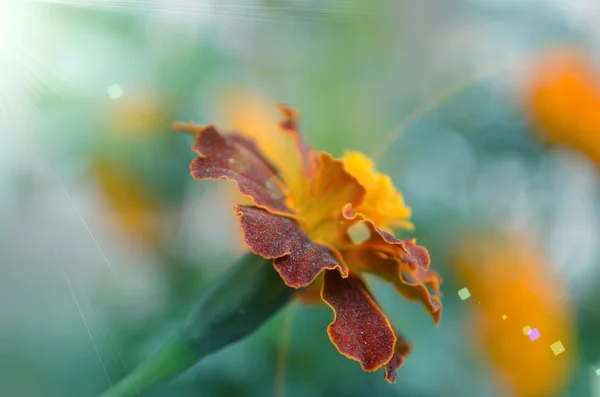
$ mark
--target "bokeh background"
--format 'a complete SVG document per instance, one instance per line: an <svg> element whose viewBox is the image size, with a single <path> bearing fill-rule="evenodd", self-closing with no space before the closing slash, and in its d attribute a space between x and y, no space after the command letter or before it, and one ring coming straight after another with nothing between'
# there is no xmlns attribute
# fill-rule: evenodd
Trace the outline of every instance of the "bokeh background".
<svg viewBox="0 0 600 397"><path fill-rule="evenodd" d="M382 373L363 373L359 365L337 353L324 331L332 316L329 308L293 304L250 337L206 359L183 376L147 394L151 396L246 396L575 397L600 396L600 191L600 3L592 0L331 0L196 0L0 1L0 396L95 396L125 376L168 338L196 296L245 250L231 209L237 198L228 183L196 183L188 175L191 137L171 132L171 121L181 120L242 129L258 136L277 127L275 103L285 102L300 110L302 131L313 146L339 155L351 148L375 157L379 169L391 175L413 210L417 240L431 251L434 268L444 275L444 317L437 328L419 304L408 303L383 282L374 281L376 295L393 321L415 345L394 386L384 382ZM537 328L540 338L532 342L523 327ZM565 351L556 356L549 346L560 340ZM457 292L467 287L472 297L462 301Z"/></svg>

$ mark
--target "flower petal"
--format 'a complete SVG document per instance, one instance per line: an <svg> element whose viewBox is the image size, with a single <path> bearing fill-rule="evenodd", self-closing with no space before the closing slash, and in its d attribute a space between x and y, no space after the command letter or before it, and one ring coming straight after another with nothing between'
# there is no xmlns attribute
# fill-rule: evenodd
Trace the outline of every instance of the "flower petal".
<svg viewBox="0 0 600 397"><path fill-rule="evenodd" d="M279 104L278 107L284 116L284 120L280 124L281 129L290 136L294 142L300 155L303 171L306 176L310 176L319 166L316 154L304 139L299 131L298 124L298 114L296 110L284 104Z"/></svg>
<svg viewBox="0 0 600 397"><path fill-rule="evenodd" d="M407 357L410 353L412 351L412 347L400 333L396 330L395 332L397 340L392 359L384 366L384 379L390 383L390 384L394 384L397 378L397 371L404 363Z"/></svg>
<svg viewBox="0 0 600 397"><path fill-rule="evenodd" d="M360 184L365 187L367 193L364 200L360 206L355 207L364 215L381 229L389 230L394 227L399 227L410 230L415 228L409 220L411 215L411 209L405 205L403 196L394 186L392 180L389 176L377 171L374 162L362 153L350 151L346 153L341 160L344 165L346 170L357 179Z"/></svg>
<svg viewBox="0 0 600 397"><path fill-rule="evenodd" d="M342 212L346 222L343 229L348 228L352 225L358 222L362 222L367 226L370 233L370 238L361 243L364 248L370 248L381 252L398 259L407 267L413 272L418 268L427 271L430 265L430 257L428 251L424 247L416 245L416 240L402 240L398 239L391 234L376 227L374 223L368 219L362 214L353 212L353 206L350 204L346 204ZM352 242L347 235L346 242Z"/></svg>
<svg viewBox="0 0 600 397"><path fill-rule="evenodd" d="M439 297L431 294L427 287L423 284L410 285L403 282L395 282L394 284L398 292L408 299L414 301L418 300L422 302L427 310L432 316L437 325L441 321L442 309L442 304Z"/></svg>
<svg viewBox="0 0 600 397"><path fill-rule="evenodd" d="M430 259L428 252L424 247L417 246L415 240L399 240L389 233L381 230L359 213L353 213L351 205L345 205L343 212L344 218L349 223L363 222L369 228L370 238L359 245L347 244L348 249L343 249L342 254L347 261L358 268L374 273L395 285L397 291L410 300L418 300L422 302L437 324L441 320L442 306L440 298L441 294L440 287L442 280L438 273L429 269ZM433 289L434 295L429 292L428 286ZM349 236L346 243L351 243Z"/></svg>
<svg viewBox="0 0 600 397"><path fill-rule="evenodd" d="M302 288L310 285L323 270L327 269L331 270L337 269L343 278L348 277L348 268L339 253L335 249L313 242L294 220L271 213L261 208L249 206L236 206L236 212L241 218L241 225L246 243L254 253L265 258L274 258L274 267L280 274L286 285L293 288Z"/></svg>
<svg viewBox="0 0 600 397"><path fill-rule="evenodd" d="M357 205L362 201L365 195L365 190L352 175L345 170L342 162L334 158L328 153L322 152L319 156L320 167L314 174L310 185L295 200L293 207L300 213L304 215L304 229L315 239L334 243L339 234L340 221L342 216L342 211L346 204Z"/></svg>
<svg viewBox="0 0 600 397"><path fill-rule="evenodd" d="M277 176L274 167L260 153L255 145L246 139L239 136L227 137L220 134L213 125L204 128L196 127L198 131L192 149L201 156L192 161L190 168L192 176L198 180L212 180L225 178L236 182L239 191L243 194L252 198L256 205L276 213L291 215L295 214L285 205L285 197L280 180Z"/></svg>
<svg viewBox="0 0 600 397"><path fill-rule="evenodd" d="M410 240L404 240L404 250L407 251L408 255L405 259L413 264L415 268L419 268L422 270L426 271L429 269L430 261L430 256L428 251L424 247L416 245L416 239Z"/></svg>
<svg viewBox="0 0 600 397"><path fill-rule="evenodd" d="M237 133L227 134L227 138L237 146L244 149L257 159L267 166L270 171L273 175L277 175L279 172L277 168L266 158L260 150L255 142Z"/></svg>
<svg viewBox="0 0 600 397"><path fill-rule="evenodd" d="M414 240L406 241L399 240L390 234L376 228L370 221L360 220L369 228L370 237L360 244L352 244L350 237L341 253L345 260L352 268L373 273L387 281L394 284L396 290L409 300L421 301L437 323L441 320L442 306L440 299L441 294L440 287L442 280L439 274L429 268L429 256L425 248L416 245ZM345 208L344 215L348 221L348 208ZM351 220L365 218L358 215ZM432 289L433 293L429 291L428 287Z"/></svg>
<svg viewBox="0 0 600 397"><path fill-rule="evenodd" d="M326 212L336 211L336 218L341 214L344 207L349 204L355 206L359 204L363 199L366 192L364 187L350 174L344 169L344 165L341 160L333 158L329 153L323 152L319 154L319 160L320 168L314 179L313 185L311 187L311 194L313 198L319 200L319 210L326 206Z"/></svg>
<svg viewBox="0 0 600 397"><path fill-rule="evenodd" d="M363 370L371 372L385 365L393 358L396 339L395 333L386 317L379 308L367 290L363 282L354 274L344 280L337 272L327 271L324 277L324 286L322 292L322 298L333 310L335 315L333 321L328 328L328 333L332 341L340 353L359 362Z"/></svg>

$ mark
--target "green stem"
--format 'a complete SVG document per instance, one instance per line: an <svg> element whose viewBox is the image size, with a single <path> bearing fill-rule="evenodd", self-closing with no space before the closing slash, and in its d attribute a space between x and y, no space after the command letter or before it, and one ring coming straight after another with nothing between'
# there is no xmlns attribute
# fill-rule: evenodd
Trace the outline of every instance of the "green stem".
<svg viewBox="0 0 600 397"><path fill-rule="evenodd" d="M141 365L132 373L118 383L100 397L136 397L141 395L141 393L181 373L189 368L197 362L199 358L187 343L179 338L175 338L166 345L153 357Z"/></svg>
<svg viewBox="0 0 600 397"><path fill-rule="evenodd" d="M273 316L291 300L294 290L287 287L273 268L272 262L250 253L244 256L213 283L210 288L206 289L190 313L180 332L155 356L141 365L131 374L100 397L136 397L158 384L166 381L185 371L203 358L249 335Z"/></svg>

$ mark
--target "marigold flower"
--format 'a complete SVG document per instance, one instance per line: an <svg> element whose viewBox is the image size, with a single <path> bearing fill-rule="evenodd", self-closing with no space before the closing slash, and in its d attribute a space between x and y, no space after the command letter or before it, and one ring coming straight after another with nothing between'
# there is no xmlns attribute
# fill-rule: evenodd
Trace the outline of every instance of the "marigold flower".
<svg viewBox="0 0 600 397"><path fill-rule="evenodd" d="M95 152L91 158L93 176L111 208L108 216L114 223L140 241L152 245L160 243L162 230L165 222L164 210L160 198L152 194L149 181L141 170L133 166L136 162L131 160L133 151L144 151L169 135L157 127L167 116L157 97L149 92L131 94L121 99L117 105L111 100L105 110L103 132L100 142L96 142ZM116 152L115 148L119 148L121 152Z"/></svg>
<svg viewBox="0 0 600 397"><path fill-rule="evenodd" d="M383 367L386 381L395 383L397 372L411 348L401 335L394 330L364 282L363 273L372 273L394 284L397 290L410 300L420 300L438 323L441 317L440 276L429 268L430 258L426 249L416 244L415 240L399 240L390 233L393 227L411 228L409 208L405 206L402 196L393 186L390 178L376 171L372 162L361 153L349 152L340 160L327 153L314 151L303 139L298 129L297 112L286 106L280 105L284 118L279 127L294 141L300 163L278 170L255 142L238 134L222 134L212 125L204 127L189 123L176 123L174 128L197 134L191 149L200 155L190 164L191 174L197 180L227 179L235 182L240 193L252 199L254 205L237 205L234 212L238 215L245 242L253 253L273 261L273 265L287 286L300 290L300 294L312 294L319 288L321 299L334 311L334 319L328 328L329 337L340 353L359 362L363 370L371 372Z"/></svg>
<svg viewBox="0 0 600 397"><path fill-rule="evenodd" d="M558 50L544 56L535 67L531 81L527 88L526 104L533 121L539 132L541 138L550 143L565 145L586 155L600 165L600 73L594 69L592 64L584 55L572 50Z"/></svg>
<svg viewBox="0 0 600 397"><path fill-rule="evenodd" d="M471 236L465 239L469 244L461 247L456 259L458 273L472 293L475 302L469 327L474 340L478 341L483 351L490 359L499 388L504 392L520 397L543 397L556 395L569 380L576 349L573 310L566 296L565 285L546 268L543 256L527 239L517 235L489 235L484 238ZM564 345L565 351L556 357L551 347L558 340ZM529 332L535 332L533 339Z"/></svg>

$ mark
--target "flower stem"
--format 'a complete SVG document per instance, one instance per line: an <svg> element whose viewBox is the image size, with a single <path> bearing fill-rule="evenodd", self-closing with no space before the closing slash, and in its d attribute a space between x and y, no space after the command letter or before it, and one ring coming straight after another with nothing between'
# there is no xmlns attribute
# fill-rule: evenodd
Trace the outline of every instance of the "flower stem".
<svg viewBox="0 0 600 397"><path fill-rule="evenodd" d="M188 344L178 337L173 339L167 344L153 357L139 366L136 370L106 392L100 397L136 397L141 396L143 392L162 382L170 379L176 375L181 373L197 362L199 358Z"/></svg>
<svg viewBox="0 0 600 397"><path fill-rule="evenodd" d="M250 253L245 255L219 277L199 298L179 332L157 355L142 364L131 374L105 393L100 397L122 397L139 396L145 391L180 374L208 355L217 351L249 335L282 309L291 300L295 290L286 286L271 264L273 262Z"/></svg>

